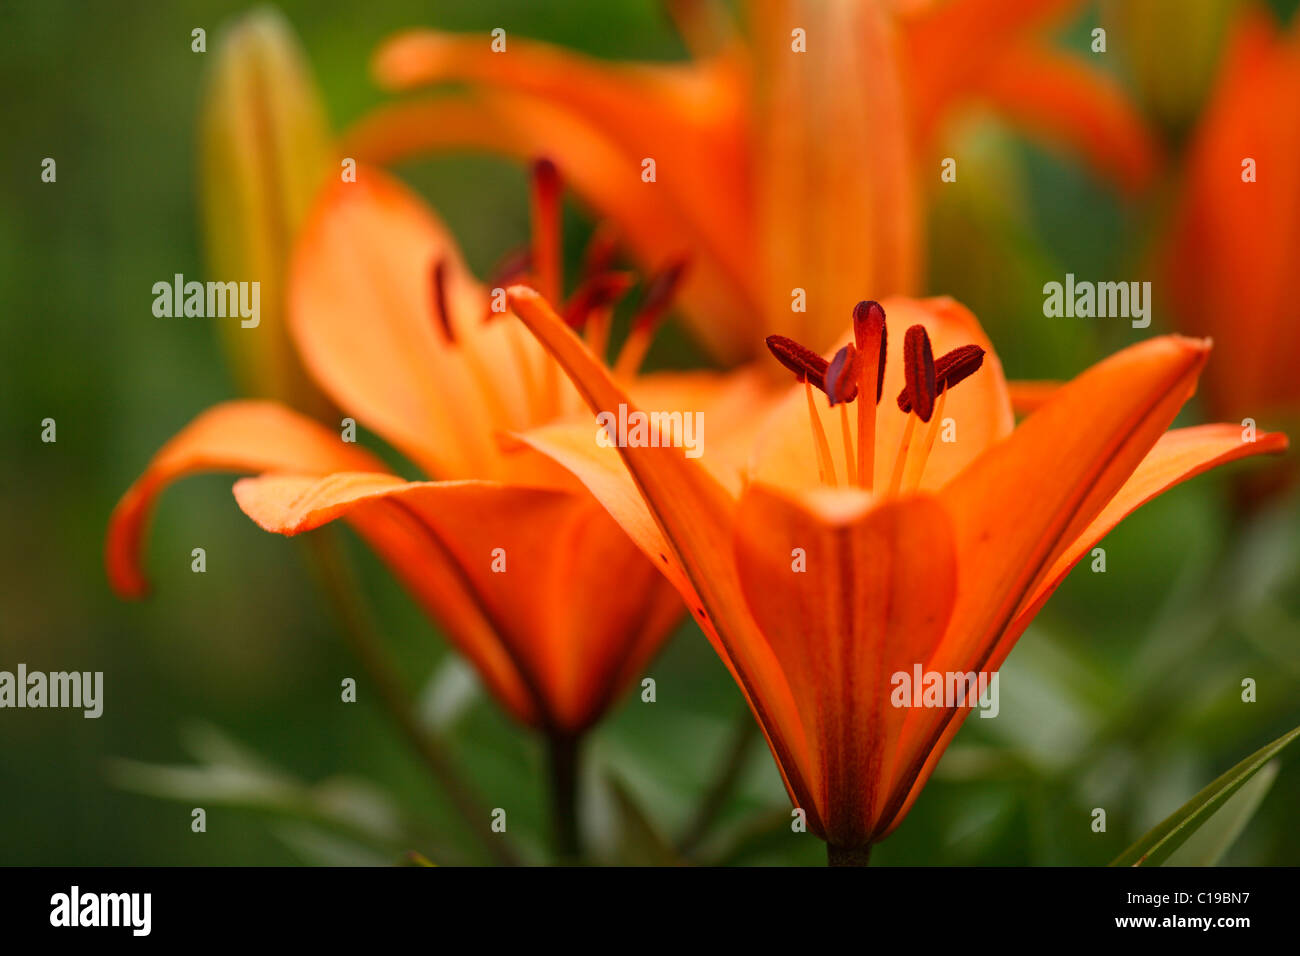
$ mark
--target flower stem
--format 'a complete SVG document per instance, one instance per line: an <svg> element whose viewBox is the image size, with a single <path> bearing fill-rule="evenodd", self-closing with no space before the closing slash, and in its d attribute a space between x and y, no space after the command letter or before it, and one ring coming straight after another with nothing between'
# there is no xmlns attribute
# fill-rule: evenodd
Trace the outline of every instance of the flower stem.
<svg viewBox="0 0 1300 956"><path fill-rule="evenodd" d="M828 867L864 867L868 865L871 851L871 844L853 847L841 847L828 843L827 847Z"/></svg>
<svg viewBox="0 0 1300 956"><path fill-rule="evenodd" d="M759 727L747 706L740 713L740 717L733 731L721 770L711 785L690 824L678 843L678 852L685 856L698 847L726 803L739 779L754 743L758 738Z"/></svg>
<svg viewBox="0 0 1300 956"><path fill-rule="evenodd" d="M578 790L580 737L553 730L548 736L552 828L554 853L561 862L572 863L580 859L582 850L578 822Z"/></svg>
<svg viewBox="0 0 1300 956"><path fill-rule="evenodd" d="M416 717L407 691L397 671L385 652L358 595L356 584L340 552L338 538L324 528L306 537L315 568L336 610L344 636L392 718L485 851L501 865L518 865L521 861L503 835L492 832L489 814L469 785L462 780L442 741L422 726Z"/></svg>

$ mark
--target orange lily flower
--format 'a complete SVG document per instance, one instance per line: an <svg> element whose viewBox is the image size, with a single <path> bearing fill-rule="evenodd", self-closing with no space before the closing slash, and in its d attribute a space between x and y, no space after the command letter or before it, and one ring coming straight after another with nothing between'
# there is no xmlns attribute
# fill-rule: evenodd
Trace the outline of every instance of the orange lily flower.
<svg viewBox="0 0 1300 956"><path fill-rule="evenodd" d="M623 448L597 449L583 430L558 426L531 434L527 440L580 477L681 592L760 722L793 804L826 842L832 863L864 862L870 848L901 823L970 708L959 701L912 709L893 705L894 674L995 672L1031 620L1076 562L1126 514L1176 483L1222 462L1286 447L1280 433L1244 443L1239 427L1219 424L1165 431L1192 391L1210 348L1207 341L1160 337L1123 350L1056 390L1037 412L1015 427L1001 366L975 317L951 299L895 299L856 308L853 335L831 361L779 335L768 346L801 381L769 418L746 470L710 469L671 448ZM511 290L514 310L563 365L592 409L609 409L630 399L536 293L517 286ZM909 330L886 336L885 311ZM814 399L820 388L834 405Z"/></svg>
<svg viewBox="0 0 1300 956"><path fill-rule="evenodd" d="M250 472L233 487L240 508L266 530L291 536L343 518L368 542L481 675L486 687L513 717L561 742L572 741L599 718L656 651L682 615L680 598L592 496L570 474L524 445L504 446L500 436L562 419L581 403L553 361L517 321L492 312L492 295L470 275L450 234L416 196L378 170L363 167L357 182L327 186L299 237L291 280L291 329L304 365L339 408L373 430L437 481L409 481L392 473L376 457L296 412L269 402L233 402L208 410L168 443L120 502L111 520L106 546L107 573L119 595L139 598L147 589L141 566L144 526L158 493L177 478L205 471ZM633 376L649 322L672 293L659 282L618 362L632 390L656 408L707 407L744 383L715 373ZM534 282L559 286L559 182L551 166L540 163L536 179L537 228ZM613 298L630 285L625 275L598 273L569 302L570 318L593 338L606 331Z"/></svg>
<svg viewBox="0 0 1300 956"><path fill-rule="evenodd" d="M469 91L381 108L350 134L346 148L375 162L391 162L423 149L482 148L523 157L554 155L589 205L623 229L641 263L652 270L687 252L693 265L680 300L696 335L713 354L731 364L754 356L763 331L780 332L824 349L839 331L831 303L851 301L860 288L915 293L923 274L923 193L939 180L942 127L957 107L979 101L1087 157L1094 166L1128 188L1146 182L1155 165L1153 143L1114 83L1074 56L1051 49L1041 34L1077 6L1077 0L749 0L747 39L719 26L714 3L674 4L697 57L691 64L603 63L544 43L508 36L504 52L493 52L489 37L415 30L395 37L379 50L374 65L381 84L399 91L448 82L469 84ZM795 311L797 290L804 290L807 310ZM654 183L646 181L648 159L655 161Z"/></svg>
<svg viewBox="0 0 1300 956"><path fill-rule="evenodd" d="M1287 425L1300 419L1300 382L1294 372L1300 349L1293 276L1300 253L1300 172L1295 158L1300 149L1300 17L1284 32L1265 11L1249 5L1240 13L1211 102L1192 143L1184 183L1164 252L1163 269L1177 320L1190 333L1212 336L1225 361L1210 370L1206 388L1209 407L1218 416ZM1275 487L1287 473L1279 468L1270 476Z"/></svg>

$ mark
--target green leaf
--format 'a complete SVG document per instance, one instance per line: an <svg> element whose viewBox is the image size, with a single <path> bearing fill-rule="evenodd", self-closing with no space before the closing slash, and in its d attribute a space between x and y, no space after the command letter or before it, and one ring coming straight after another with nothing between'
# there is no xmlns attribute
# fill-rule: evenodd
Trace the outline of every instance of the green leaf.
<svg viewBox="0 0 1300 956"><path fill-rule="evenodd" d="M1172 815L1146 834L1112 862L1111 866L1141 866L1160 865L1168 861L1171 855L1199 830L1244 786L1267 764L1300 735L1300 726L1250 755L1214 781Z"/></svg>
<svg viewBox="0 0 1300 956"><path fill-rule="evenodd" d="M1279 770L1278 761L1271 761L1224 803L1222 808L1170 855L1165 864L1169 866L1216 866L1236 841L1252 818L1273 784Z"/></svg>
<svg viewBox="0 0 1300 956"><path fill-rule="evenodd" d="M611 774L606 778L619 810L622 827L621 862L628 865L647 866L676 866L683 862L630 790L618 776Z"/></svg>
<svg viewBox="0 0 1300 956"><path fill-rule="evenodd" d="M438 866L418 851L414 850L409 850L403 856L398 865L404 867L413 867L434 868Z"/></svg>

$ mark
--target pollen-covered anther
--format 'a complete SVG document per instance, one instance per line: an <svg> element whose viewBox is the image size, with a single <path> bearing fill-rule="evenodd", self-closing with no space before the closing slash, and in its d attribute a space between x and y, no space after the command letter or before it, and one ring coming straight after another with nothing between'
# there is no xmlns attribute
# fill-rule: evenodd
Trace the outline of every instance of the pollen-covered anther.
<svg viewBox="0 0 1300 956"><path fill-rule="evenodd" d="M967 344L954 349L934 360L936 383L938 391L946 392L958 383L976 372L982 366L985 350L980 346L973 344ZM898 395L898 407L905 413L912 411L912 404L906 387Z"/></svg>
<svg viewBox="0 0 1300 956"><path fill-rule="evenodd" d="M821 391L826 392L826 375L829 364L823 357L785 336L773 334L766 338L767 347L781 364L795 374L800 382L809 382Z"/></svg>
<svg viewBox="0 0 1300 956"><path fill-rule="evenodd" d="M446 283L447 261L445 257L440 257L433 262L431 270L431 293L434 316L447 342L452 343L456 341L447 306Z"/></svg>
<svg viewBox="0 0 1300 956"><path fill-rule="evenodd" d="M937 389L936 369L929 337L924 326L917 324L907 330L904 341L904 363L905 383L904 394L910 408L922 422L928 422L933 413ZM901 409L904 396L900 396L899 404Z"/></svg>
<svg viewBox="0 0 1300 956"><path fill-rule="evenodd" d="M827 368L825 390L831 406L854 401L858 397L863 354L851 343L841 348L831 360Z"/></svg>

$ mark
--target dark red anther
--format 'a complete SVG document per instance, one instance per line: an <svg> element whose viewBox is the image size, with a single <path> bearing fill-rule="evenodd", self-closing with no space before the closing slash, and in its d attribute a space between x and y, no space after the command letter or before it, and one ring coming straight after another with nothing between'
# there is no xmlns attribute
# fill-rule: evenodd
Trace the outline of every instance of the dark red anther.
<svg viewBox="0 0 1300 956"><path fill-rule="evenodd" d="M527 247L520 247L509 252L501 258L489 275L488 284L490 288L504 288L521 280L528 274L532 266L532 256L531 249Z"/></svg>
<svg viewBox="0 0 1300 956"><path fill-rule="evenodd" d="M567 324L572 328L580 330L584 327L590 314L597 309L606 307L618 301L632 287L633 279L630 274L622 272L608 272L593 276L582 283L570 297L563 310L563 316Z"/></svg>
<svg viewBox="0 0 1300 956"><path fill-rule="evenodd" d="M928 422L932 416L937 389L935 365L929 338L924 326L918 324L910 327L905 334L904 349L905 395L911 408L923 422Z"/></svg>
<svg viewBox="0 0 1300 956"><path fill-rule="evenodd" d="M876 374L876 393L875 400L878 405L882 395L887 352L887 333L885 312L878 302L868 300L860 302L855 306L853 316L853 325L856 348L862 355L863 363L874 352L878 355Z"/></svg>
<svg viewBox="0 0 1300 956"><path fill-rule="evenodd" d="M777 360L788 369L796 374L800 382L808 381L822 391L826 391L826 374L829 364L823 357L785 336L779 335L769 335L766 340L767 346Z"/></svg>
<svg viewBox="0 0 1300 956"><path fill-rule="evenodd" d="M442 332L449 343L455 343L455 336L447 308L446 291L446 270L447 262L445 258L439 258L434 262L431 272L433 308L435 318L439 323Z"/></svg>
<svg viewBox="0 0 1300 956"><path fill-rule="evenodd" d="M826 394L832 407L841 402L851 402L858 397L863 355L851 342L841 348L831 360L826 373Z"/></svg>
<svg viewBox="0 0 1300 956"><path fill-rule="evenodd" d="M542 157L533 162L531 172L532 186L537 197L543 202L552 203L558 202L562 188L562 183L558 169L553 161L548 158Z"/></svg>
<svg viewBox="0 0 1300 956"><path fill-rule="evenodd" d="M936 376L940 388L950 388L976 371L982 366L985 350L980 346L973 344L966 344L950 351L935 360Z"/></svg>
<svg viewBox="0 0 1300 956"><path fill-rule="evenodd" d="M653 327L668 309L675 297L686 272L688 262L684 259L678 259L671 262L648 279L640 305L632 321L634 327Z"/></svg>
<svg viewBox="0 0 1300 956"><path fill-rule="evenodd" d="M606 221L597 225L590 238L584 251L581 273L581 278L586 279L612 270L618 256L619 248L621 244L618 231Z"/></svg>
<svg viewBox="0 0 1300 956"><path fill-rule="evenodd" d="M982 366L985 350L978 345L968 344L949 351L935 360L935 372L938 391L946 391L975 372ZM911 411L911 404L905 388L898 396L899 408L906 413Z"/></svg>

